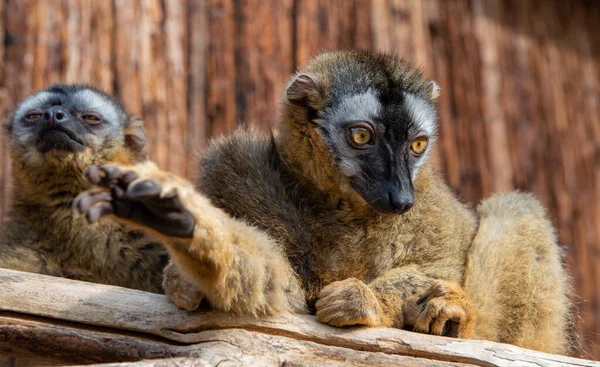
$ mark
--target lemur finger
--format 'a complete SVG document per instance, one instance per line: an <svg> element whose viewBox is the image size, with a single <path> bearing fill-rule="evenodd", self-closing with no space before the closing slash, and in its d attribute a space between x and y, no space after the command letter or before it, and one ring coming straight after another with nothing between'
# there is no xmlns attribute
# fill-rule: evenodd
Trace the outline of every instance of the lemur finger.
<svg viewBox="0 0 600 367"><path fill-rule="evenodd" d="M413 331L417 332L426 333L430 333L430 324L431 326L432 317L427 315L422 314L416 321L413 327Z"/></svg>
<svg viewBox="0 0 600 367"><path fill-rule="evenodd" d="M98 202L90 207L86 214L86 220L91 224L96 222L104 216L109 214L113 214L113 206L108 202Z"/></svg>
<svg viewBox="0 0 600 367"><path fill-rule="evenodd" d="M141 200L156 197L158 197L162 191L162 188L155 182L151 180L142 180L128 187L125 194L127 198L135 200Z"/></svg>
<svg viewBox="0 0 600 367"><path fill-rule="evenodd" d="M102 201L106 202L111 200L111 195L109 192L102 190L97 190L93 191L91 190L83 193L78 196L74 201L73 205L75 210L82 214L83 214L89 211L90 207L97 203Z"/></svg>
<svg viewBox="0 0 600 367"><path fill-rule="evenodd" d="M430 330L432 335L443 335L447 332L448 326L448 319L446 318L441 317L439 318L434 318L430 326Z"/></svg>
<svg viewBox="0 0 600 367"><path fill-rule="evenodd" d="M414 330L425 333L429 333L431 324L433 319L437 317L440 313L441 305L433 301L429 301L426 305L423 310L420 314L416 321L414 326Z"/></svg>
<svg viewBox="0 0 600 367"><path fill-rule="evenodd" d="M84 171L84 175L90 183L99 186L107 188L115 181L121 171L117 167L105 165L101 166L95 165L91 165Z"/></svg>
<svg viewBox="0 0 600 367"><path fill-rule="evenodd" d="M101 175L99 166L95 165L91 165L84 170L84 175L89 182L93 184L99 184L102 179L102 175Z"/></svg>
<svg viewBox="0 0 600 367"><path fill-rule="evenodd" d="M422 304L428 302L432 299L438 297L446 296L449 292L444 282L438 280L433 283L425 292L421 294L417 301L417 304Z"/></svg>
<svg viewBox="0 0 600 367"><path fill-rule="evenodd" d="M135 172L131 171L127 171L120 177L119 182L123 185L125 185L122 187L126 187L134 181L139 177Z"/></svg>

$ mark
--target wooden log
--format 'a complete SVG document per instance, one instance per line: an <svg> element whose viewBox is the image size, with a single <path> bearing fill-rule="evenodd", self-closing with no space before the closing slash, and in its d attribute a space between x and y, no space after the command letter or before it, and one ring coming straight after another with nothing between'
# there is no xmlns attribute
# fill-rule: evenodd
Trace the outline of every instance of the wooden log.
<svg viewBox="0 0 600 367"><path fill-rule="evenodd" d="M130 364L141 366L170 366L182 361L187 365L278 365L385 366L393 365L416 366L462 366L469 365L494 366L600 366L600 363L532 351L505 344L438 337L389 328L333 328L317 322L314 316L289 314L275 317L256 318L205 311L187 312L177 309L165 296L117 287L102 285L9 270L0 270L0 355L23 358L36 363L67 364L134 362L142 360L181 357L181 360L149 361Z"/></svg>

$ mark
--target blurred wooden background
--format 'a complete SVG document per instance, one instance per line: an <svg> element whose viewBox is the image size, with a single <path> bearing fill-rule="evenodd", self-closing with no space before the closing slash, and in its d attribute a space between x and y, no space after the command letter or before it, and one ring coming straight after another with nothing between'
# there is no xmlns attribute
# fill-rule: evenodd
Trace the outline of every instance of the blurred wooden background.
<svg viewBox="0 0 600 367"><path fill-rule="evenodd" d="M0 109L5 117L22 97L53 82L92 83L121 98L130 111L145 117L153 158L163 167L187 176L194 173L193 157L211 136L229 131L237 124L246 123L268 128L277 117L277 102L288 75L320 50L352 47L399 52L441 85L440 113L442 128L436 159L452 187L467 201L474 204L494 192L518 188L534 192L549 209L564 246L575 285L581 317L578 329L585 358L600 358L600 1L524 0L372 0L135 0L0 0L0 77ZM5 139L0 148L0 218L5 216L12 179Z"/></svg>

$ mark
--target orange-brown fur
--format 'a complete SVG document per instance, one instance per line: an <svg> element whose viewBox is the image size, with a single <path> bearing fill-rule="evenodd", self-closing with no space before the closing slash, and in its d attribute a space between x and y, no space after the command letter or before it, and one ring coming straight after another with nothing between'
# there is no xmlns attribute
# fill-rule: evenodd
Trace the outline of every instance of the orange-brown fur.
<svg viewBox="0 0 600 367"><path fill-rule="evenodd" d="M119 168L135 172L141 180L153 180L163 188L164 196L177 195L196 221L193 237L189 239L166 237L137 223L128 223L152 234L168 246L172 261L164 286L171 299L181 307L193 309L204 296L217 309L261 315L308 309L315 312L319 320L334 326L357 325L398 327L429 333L500 341L556 353L565 353L567 346L565 334L567 320L566 277L562 268L552 227L535 199L519 194L495 197L483 204L478 216L458 200L429 163L425 164L414 181L415 203L409 211L400 215L381 214L372 209L350 186L347 178L338 170L317 126L310 123L307 110L284 100L278 135L272 139L254 131L238 130L228 137L215 141L201 159L201 173L195 185L148 164ZM335 52L320 55L299 72L315 76L319 81L318 89L288 91L288 98L305 98L317 111L328 103L331 73L348 73L352 78L361 75L345 70L357 62L366 65L384 60L387 73L378 74L373 83L385 83L385 78L399 79L408 91L424 98L435 99L437 93L419 73L395 58L358 52Z"/></svg>

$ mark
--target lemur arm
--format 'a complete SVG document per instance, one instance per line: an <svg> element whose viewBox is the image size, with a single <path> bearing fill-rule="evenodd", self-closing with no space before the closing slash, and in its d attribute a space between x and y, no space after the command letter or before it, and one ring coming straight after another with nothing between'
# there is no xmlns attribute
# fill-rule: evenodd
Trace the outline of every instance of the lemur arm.
<svg viewBox="0 0 600 367"><path fill-rule="evenodd" d="M305 298L298 279L278 244L265 233L237 219L231 217L211 204L207 198L195 191L191 183L167 172L160 171L151 161L130 167L102 166L92 166L85 172L89 181L100 188L96 191L85 191L74 202L75 209L93 223L106 215L112 215L116 220L146 232L166 245L171 256L171 263L165 276L165 292L174 300L179 296L168 292L188 292L186 284L173 284L173 282L188 283L201 292L214 308L233 312L259 315L290 311L302 312L305 308ZM173 264L183 277L172 276Z"/></svg>
<svg viewBox="0 0 600 367"><path fill-rule="evenodd" d="M171 256L171 260L181 274L207 298L213 307L217 309L249 314L274 314L279 312L292 311L300 312L305 310L304 296L294 272L277 243L265 233L238 220L232 218L210 204L206 199L197 194L192 203L186 200L186 206L192 209L196 222L193 237L187 241L179 239L166 241Z"/></svg>
<svg viewBox="0 0 600 367"><path fill-rule="evenodd" d="M403 328L420 332L468 338L473 333L475 325L475 314L471 300L458 283L453 281L436 280L424 274L416 264L392 269L367 284L354 278L334 282L323 288L316 304L318 320L333 326L361 325Z"/></svg>

